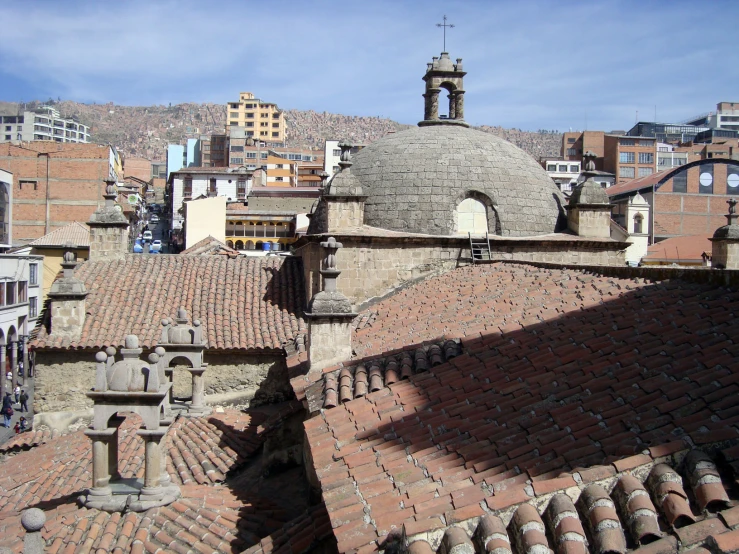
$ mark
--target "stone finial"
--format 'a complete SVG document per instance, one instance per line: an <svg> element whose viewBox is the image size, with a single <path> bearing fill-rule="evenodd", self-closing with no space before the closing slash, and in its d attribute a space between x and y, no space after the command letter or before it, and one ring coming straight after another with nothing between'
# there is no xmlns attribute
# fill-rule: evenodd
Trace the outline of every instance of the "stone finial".
<svg viewBox="0 0 739 554"><path fill-rule="evenodd" d="M350 143L345 141L341 141L338 145L341 150L339 165L342 170L350 167L353 163L351 160L351 148L354 146Z"/></svg>
<svg viewBox="0 0 739 554"><path fill-rule="evenodd" d="M130 350L139 348L139 343L137 335L127 335L124 340L125 349L129 349Z"/></svg>
<svg viewBox="0 0 739 554"><path fill-rule="evenodd" d="M728 214L729 216L734 215L736 212L735 206L736 208L737 200L734 198L732 198L726 201L729 206L729 210ZM728 223L731 224L731 221Z"/></svg>
<svg viewBox="0 0 739 554"><path fill-rule="evenodd" d="M590 173L595 171L595 165L594 161L597 156L591 151L586 151L583 155L583 159L585 160L585 164L584 171Z"/></svg>
<svg viewBox="0 0 739 554"><path fill-rule="evenodd" d="M165 353L166 352L164 348L160 346L157 346L154 350L154 351L158 356L163 357Z"/></svg>
<svg viewBox="0 0 739 554"><path fill-rule="evenodd" d="M324 287L322 291L318 293L310 300L309 311L314 314L347 314L352 313L352 306L348 299L341 293L337 290L337 280L341 272L336 266L336 259L337 251L344 246L333 237L329 237L326 241L320 243L320 246L324 249L323 266L319 271L323 278Z"/></svg>
<svg viewBox="0 0 739 554"><path fill-rule="evenodd" d="M42 554L45 550L45 542L42 536L41 531L46 522L46 517L43 511L38 508L30 508L23 511L21 518L21 523L26 531L24 542L24 554Z"/></svg>
<svg viewBox="0 0 739 554"><path fill-rule="evenodd" d="M74 253L70 251L66 251L63 256L63 262L66 263L75 263L75 257Z"/></svg>
<svg viewBox="0 0 739 554"><path fill-rule="evenodd" d="M182 307L180 307L177 312L177 315L176 320L178 324L187 323L188 321L188 315L186 310Z"/></svg>

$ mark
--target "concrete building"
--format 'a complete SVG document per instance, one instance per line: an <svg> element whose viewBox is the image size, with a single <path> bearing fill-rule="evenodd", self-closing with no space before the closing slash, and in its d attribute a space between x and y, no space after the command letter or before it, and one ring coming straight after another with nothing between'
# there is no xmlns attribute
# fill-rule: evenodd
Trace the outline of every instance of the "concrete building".
<svg viewBox="0 0 739 554"><path fill-rule="evenodd" d="M341 152L339 146L340 140L331 139L327 139L324 144L324 156L323 169L329 176L333 176L340 168L339 164ZM365 145L352 145L350 152L352 156L362 149Z"/></svg>
<svg viewBox="0 0 739 554"><path fill-rule="evenodd" d="M43 256L43 295L44 301L57 275L62 269L63 256L67 252L72 252L76 260L80 262L89 259L90 241L90 230L86 224L75 221L29 243L26 248L30 248L30 254Z"/></svg>
<svg viewBox="0 0 739 554"><path fill-rule="evenodd" d="M199 198L184 202L183 211L184 245L187 250L207 237L211 237L223 243L226 239L225 234L226 207L227 201L223 195L206 198Z"/></svg>
<svg viewBox="0 0 739 554"><path fill-rule="evenodd" d="M184 202L202 197L224 196L227 201L245 201L252 186L252 173L244 168L237 170L229 168L215 168L193 167L181 169L170 174L167 185L170 203L167 208L172 216L171 222L173 230L179 230L183 228L184 215L182 211Z"/></svg>
<svg viewBox="0 0 739 554"><path fill-rule="evenodd" d="M604 171L615 175L615 180L617 184L631 179L648 176L656 172L656 139L610 134L600 131L564 132L561 153L562 158L569 161L582 161L584 153L588 151L595 153L595 164L596 170Z"/></svg>
<svg viewBox="0 0 739 554"><path fill-rule="evenodd" d="M286 138L286 129L284 112L278 108L276 104L257 99L252 92L241 92L238 101L227 103L227 123L226 134L230 128L237 127L243 128L246 136L263 141L271 145L284 145Z"/></svg>
<svg viewBox="0 0 739 554"><path fill-rule="evenodd" d="M686 121L686 124L704 126L711 129L721 129L735 131L739 131L739 102L719 102L716 107L716 111L714 111L694 117Z"/></svg>
<svg viewBox="0 0 739 554"><path fill-rule="evenodd" d="M577 183L581 170L581 162L573 162L568 160L556 159L547 159L542 161L542 165L549 176L563 193L569 194Z"/></svg>
<svg viewBox="0 0 739 554"><path fill-rule="evenodd" d="M90 127L79 122L76 118L63 118L55 108L50 106L44 106L35 110L27 110L18 115L0 115L0 142L13 142L45 140L64 143L87 143L90 139Z"/></svg>
<svg viewBox="0 0 739 554"><path fill-rule="evenodd" d="M25 244L73 221L86 221L102 202L103 184L104 179L120 180L121 174L120 158L114 147L92 144L61 144L51 141L35 141L27 143L0 143L0 168L12 172L14 176L13 212L14 234L14 244L19 245Z"/></svg>

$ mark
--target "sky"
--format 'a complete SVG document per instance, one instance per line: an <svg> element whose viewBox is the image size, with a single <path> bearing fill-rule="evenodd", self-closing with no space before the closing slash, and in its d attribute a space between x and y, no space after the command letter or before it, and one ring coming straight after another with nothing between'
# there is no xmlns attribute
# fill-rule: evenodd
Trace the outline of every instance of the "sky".
<svg viewBox="0 0 739 554"><path fill-rule="evenodd" d="M4 0L0 5L0 101L20 101L56 99L129 105L235 101L242 90L284 108L388 118L413 125L423 116L423 76L428 62L443 50L442 16L456 27L447 30L446 47L452 59L462 58L465 71L465 119L473 125L495 125L526 130L627 130L639 119L674 122L714 110L718 101L739 101L739 51L735 40L739 1L627 0L445 0L331 0L228 0L192 2L188 0L63 1L51 0Z"/></svg>

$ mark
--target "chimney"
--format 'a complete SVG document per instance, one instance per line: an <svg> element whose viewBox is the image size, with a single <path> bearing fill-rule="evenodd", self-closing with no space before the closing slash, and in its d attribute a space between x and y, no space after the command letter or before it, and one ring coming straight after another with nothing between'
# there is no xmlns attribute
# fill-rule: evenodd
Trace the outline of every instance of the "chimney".
<svg viewBox="0 0 739 554"><path fill-rule="evenodd" d="M316 371L337 363L350 359L352 355L351 336L351 323L356 316L347 297L337 290L336 282L341 271L336 269L336 251L343 246L334 237L329 237L327 241L319 243L325 252L323 267L320 272L323 277L324 290L318 293L310 300L306 316L309 321L309 344L308 351L310 371Z"/></svg>
<svg viewBox="0 0 739 554"><path fill-rule="evenodd" d="M567 209L568 229L580 236L588 238L610 238L611 206L607 193L593 178L596 174L594 160L596 155L588 150L583 156L586 161L586 166L583 175L587 178L584 182L576 187L571 196Z"/></svg>
<svg viewBox="0 0 739 554"><path fill-rule="evenodd" d="M48 294L50 300L51 322L51 335L57 337L62 336L74 341L79 339L85 320L85 299L88 294L83 282L74 275L75 268L77 264L73 253L68 251L64 253L62 265L63 271L63 276L55 280Z"/></svg>
<svg viewBox="0 0 739 554"><path fill-rule="evenodd" d="M97 210L92 214L88 224L90 228L90 252L89 261L122 259L128 250L128 232L129 222L123 214L121 207L116 203L117 194L114 180L106 180L106 191L104 195L105 205Z"/></svg>

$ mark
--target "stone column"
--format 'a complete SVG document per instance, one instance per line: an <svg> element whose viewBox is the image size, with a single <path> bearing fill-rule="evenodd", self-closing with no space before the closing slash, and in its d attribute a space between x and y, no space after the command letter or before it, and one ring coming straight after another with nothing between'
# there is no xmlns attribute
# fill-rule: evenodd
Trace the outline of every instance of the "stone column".
<svg viewBox="0 0 739 554"><path fill-rule="evenodd" d="M6 356L6 345L2 345L0 348L0 368L2 368L2 373L0 377L0 400L5 397L6 383L7 379Z"/></svg>
<svg viewBox="0 0 739 554"><path fill-rule="evenodd" d="M207 364L203 364L200 368L188 368L188 370L191 374L192 378L192 397L191 404L188 411L198 413L205 411L204 393L205 387L203 374L207 368Z"/></svg>
<svg viewBox="0 0 739 554"><path fill-rule="evenodd" d="M26 377L30 377L29 359L28 346L28 341L27 343L28 336L25 336L23 343L23 356L22 356L24 372L23 380L25 385Z"/></svg>
<svg viewBox="0 0 739 554"><path fill-rule="evenodd" d="M460 90L456 91L455 101L456 105L455 109L456 119L463 120L464 118L464 92L466 91Z"/></svg>
<svg viewBox="0 0 739 554"><path fill-rule="evenodd" d="M85 434L92 439L93 472L92 473L92 487L89 492L90 496L112 496L112 491L109 485L111 477L109 457L111 449L110 443L117 435L117 426L116 428L99 430L93 429L86 429ZM117 457L117 443L115 446Z"/></svg>
<svg viewBox="0 0 739 554"><path fill-rule="evenodd" d="M448 96L449 104L449 116L448 114L449 119L457 119L456 110L456 91L451 91Z"/></svg>
<svg viewBox="0 0 739 554"><path fill-rule="evenodd" d="M109 420L109 428L113 431L111 439L108 443L108 464L110 480L116 480L121 479L121 477L118 466L119 427L125 421L125 417L115 416Z"/></svg>
<svg viewBox="0 0 739 554"><path fill-rule="evenodd" d="M174 420L170 417L163 417L160 421L160 426L163 431L163 437L160 443L160 463L161 467L160 480L160 485L164 487L170 485L172 481L170 476L167 471L167 466L166 462L167 458L168 442L167 434L170 426Z"/></svg>
<svg viewBox="0 0 739 554"><path fill-rule="evenodd" d="M13 390L9 391L12 393L15 388L17 384L18 378L17 355L17 341L13 339L10 343L11 366L12 376L12 381L11 386Z"/></svg>
<svg viewBox="0 0 739 554"><path fill-rule="evenodd" d="M162 460L161 442L165 431L160 428L155 430L140 429L137 433L145 440L145 463L144 486L141 491L140 500L154 500L163 496L163 491L161 486Z"/></svg>
<svg viewBox="0 0 739 554"><path fill-rule="evenodd" d="M427 92L423 95L425 99L425 109L424 120L434 120L438 119L438 98L440 90L439 88L427 88Z"/></svg>

